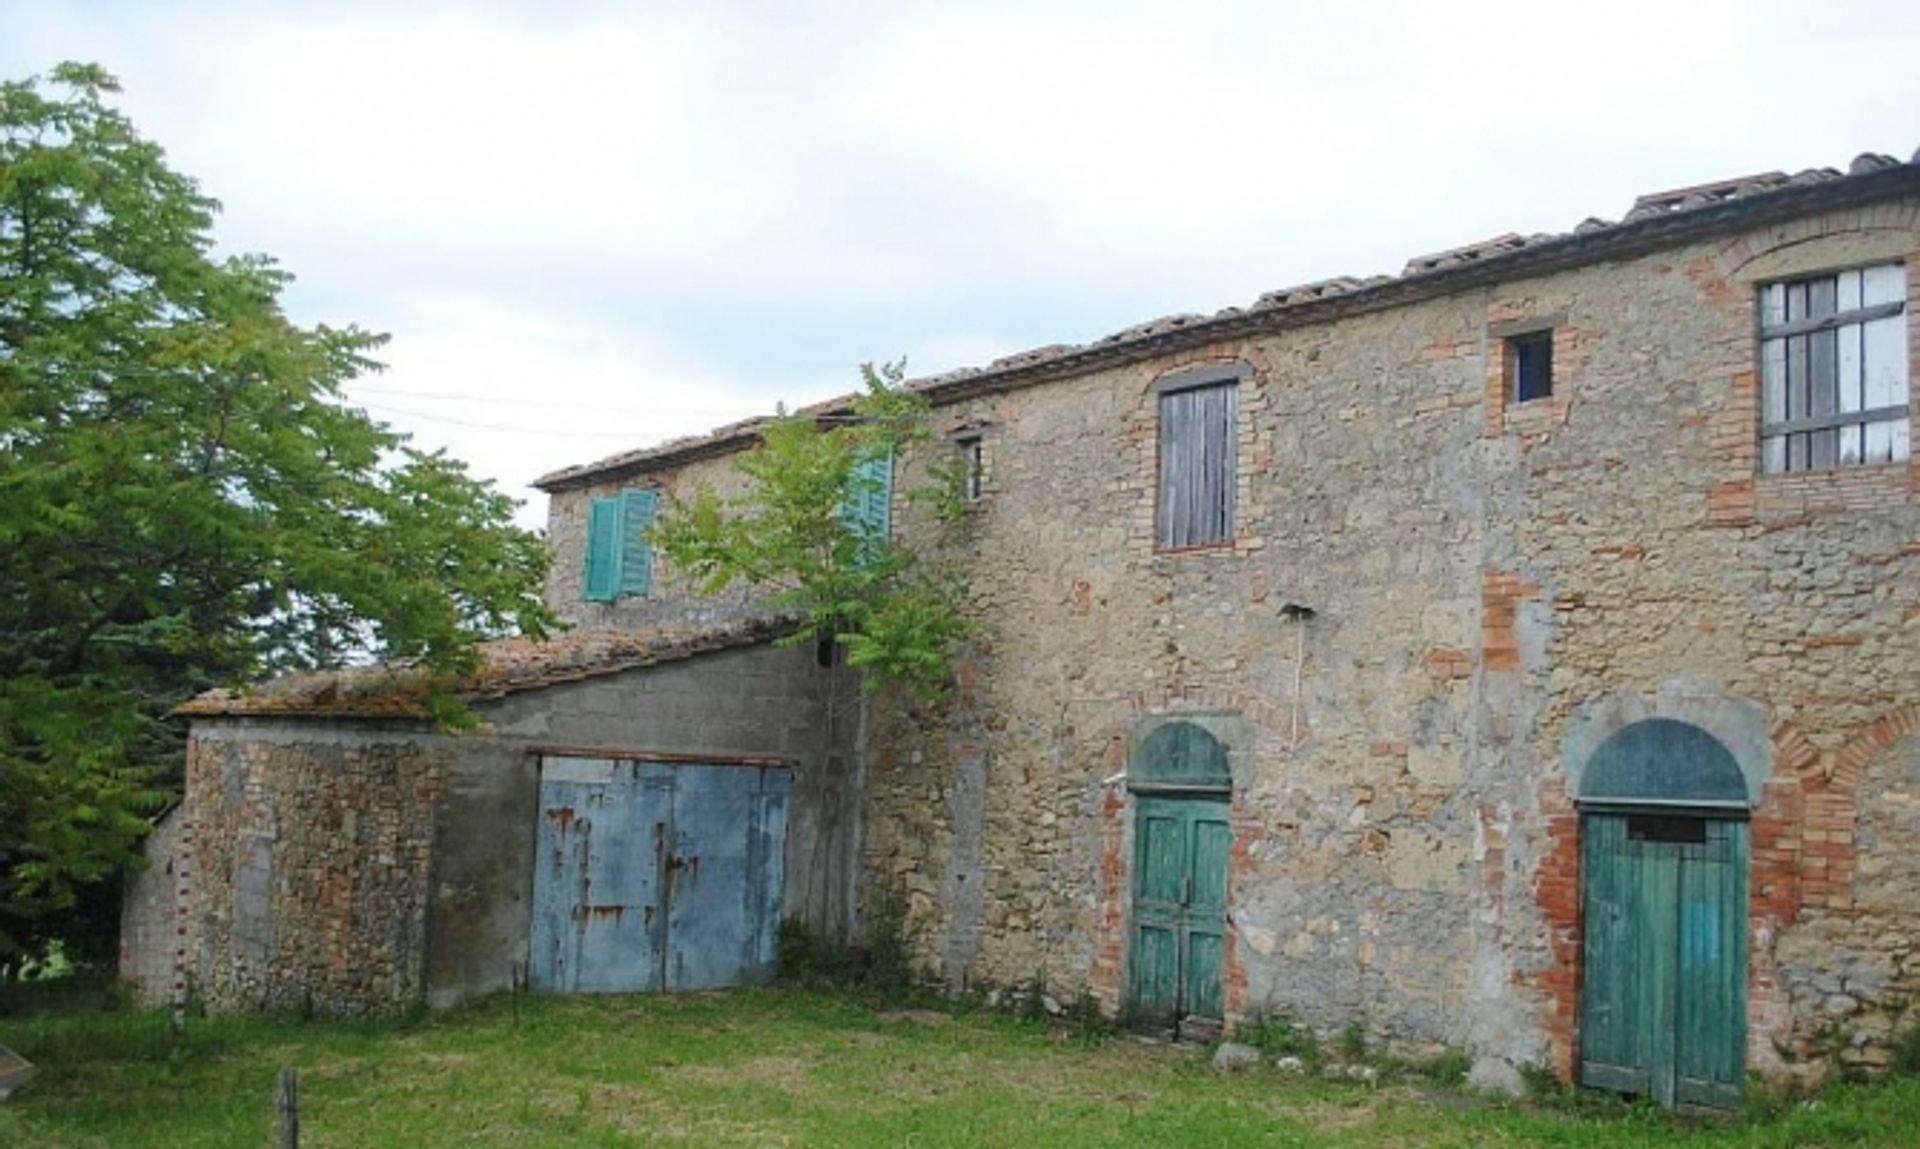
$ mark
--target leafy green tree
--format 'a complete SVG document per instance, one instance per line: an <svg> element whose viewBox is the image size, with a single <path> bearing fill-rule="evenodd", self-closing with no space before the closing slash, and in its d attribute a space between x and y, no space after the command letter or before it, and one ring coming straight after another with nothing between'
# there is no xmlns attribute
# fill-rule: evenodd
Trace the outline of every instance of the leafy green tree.
<svg viewBox="0 0 1920 1149"><path fill-rule="evenodd" d="M45 76L0 84L0 973L59 936L76 948L78 924L98 905L178 778L183 733L164 714L197 691L288 668L331 665L358 656L411 659L450 675L472 666L477 640L516 631L539 633L549 620L538 594L546 557L540 537L512 526L513 502L442 454L425 452L341 401L342 384L378 366L368 357L385 338L355 328L297 327L277 302L288 276L264 256L215 257L210 229L218 206L106 101L118 85L99 67L66 63Z"/></svg>
<svg viewBox="0 0 1920 1149"><path fill-rule="evenodd" d="M860 465L867 460L898 456L902 449L929 436L930 410L925 398L903 388L904 362L861 368L864 385L848 416L823 420L805 415L785 415L762 427L760 447L741 456L737 466L752 482L744 495L725 499L704 486L689 499L671 503L654 529L654 541L677 567L692 574L707 594L742 582L762 593L765 604L800 620L790 643L834 642L844 650L846 663L863 669L869 690L895 683L932 702L944 696L951 678L949 651L973 629L963 613L966 587L954 568L932 562L888 534L867 529L845 508L885 482ZM952 523L960 513L956 471L932 467L925 481L904 491L906 500L929 507L935 522Z"/></svg>

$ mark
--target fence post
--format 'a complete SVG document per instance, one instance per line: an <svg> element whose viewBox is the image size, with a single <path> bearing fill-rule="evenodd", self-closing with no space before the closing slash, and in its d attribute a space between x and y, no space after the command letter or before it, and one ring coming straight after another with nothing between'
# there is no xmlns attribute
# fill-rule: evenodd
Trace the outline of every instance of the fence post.
<svg viewBox="0 0 1920 1149"><path fill-rule="evenodd" d="M299 1135L299 1124L296 1071L290 1066L284 1066L279 1070L277 1096L277 1107L279 1122L279 1149L298 1149Z"/></svg>

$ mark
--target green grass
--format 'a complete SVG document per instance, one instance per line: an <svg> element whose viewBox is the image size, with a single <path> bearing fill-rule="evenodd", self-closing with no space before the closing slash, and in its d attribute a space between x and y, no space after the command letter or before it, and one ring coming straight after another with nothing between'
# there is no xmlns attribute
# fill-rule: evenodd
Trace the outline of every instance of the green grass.
<svg viewBox="0 0 1920 1149"><path fill-rule="evenodd" d="M0 1145L53 1149L271 1145L274 1077L281 1064L300 1070L304 1147L541 1146L1197 1146L1912 1146L1920 1135L1920 1079L1834 1089L1809 1102L1777 1103L1742 1118L1691 1120L1593 1098L1510 1104L1484 1103L1410 1076L1379 1087L1282 1077L1271 1070L1224 1078L1207 1069L1205 1052L1144 1045L1131 1039L1080 1042L1010 1018L917 1011L891 1014L828 994L791 990L698 995L489 1001L415 1021L385 1025L198 1018L177 1049L160 1014L93 1009L69 1000L50 1013L0 1019L0 1040L41 1065L31 1089L0 1105Z"/></svg>

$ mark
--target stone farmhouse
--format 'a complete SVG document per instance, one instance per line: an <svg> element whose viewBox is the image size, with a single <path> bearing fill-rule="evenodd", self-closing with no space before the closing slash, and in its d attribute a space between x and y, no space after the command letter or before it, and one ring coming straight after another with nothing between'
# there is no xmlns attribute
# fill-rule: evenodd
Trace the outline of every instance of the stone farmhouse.
<svg viewBox="0 0 1920 1149"><path fill-rule="evenodd" d="M470 688L478 729L436 731L402 669L310 675L194 700L185 802L160 830L127 909L127 974L164 993L183 911L186 969L210 1006L366 1012L502 989L674 989L764 978L782 917L845 935L875 892L899 891L926 970L952 987L1045 983L1203 1034L1276 1013L1328 1031L1350 1025L1409 1053L1445 1047L1675 1104L1736 1105L1748 1074L1815 1074L1833 1058L1880 1064L1920 985L1920 476L1911 388L1920 347L1920 160L1864 155L1847 169L1773 173L1641 197L1618 223L1590 218L1566 235L1509 236L1411 260L1399 276L1330 280L918 382L948 436L894 461L903 478L944 459L968 467L970 505L957 539L980 628L945 707L863 695L743 596L700 597L639 536L666 496L737 485L756 422L550 474L551 606L575 628L552 643L498 643ZM901 540L930 537L922 511L900 499L869 509Z"/></svg>

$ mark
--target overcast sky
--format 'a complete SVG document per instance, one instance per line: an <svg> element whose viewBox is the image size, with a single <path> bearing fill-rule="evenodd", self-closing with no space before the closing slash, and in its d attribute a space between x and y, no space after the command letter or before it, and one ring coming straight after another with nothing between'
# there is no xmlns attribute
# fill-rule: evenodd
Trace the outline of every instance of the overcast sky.
<svg viewBox="0 0 1920 1149"><path fill-rule="evenodd" d="M100 62L121 77L128 113L225 207L216 231L223 248L271 253L299 277L285 301L298 322L353 323L392 334L387 371L349 390L375 415L463 458L529 502L522 518L544 523L544 500L525 483L546 471L850 389L860 361L906 356L915 375L969 365L1045 343L1088 341L1157 315L1248 304L1262 291L1339 274L1396 273L1409 256L1510 232L1566 231L1588 214L1617 220L1640 193L1766 170L1839 165L1866 149L1910 158L1920 143L1920 2L1903 2L1311 3L722 4L249 2L0 0L0 74L17 79L66 58Z"/></svg>

